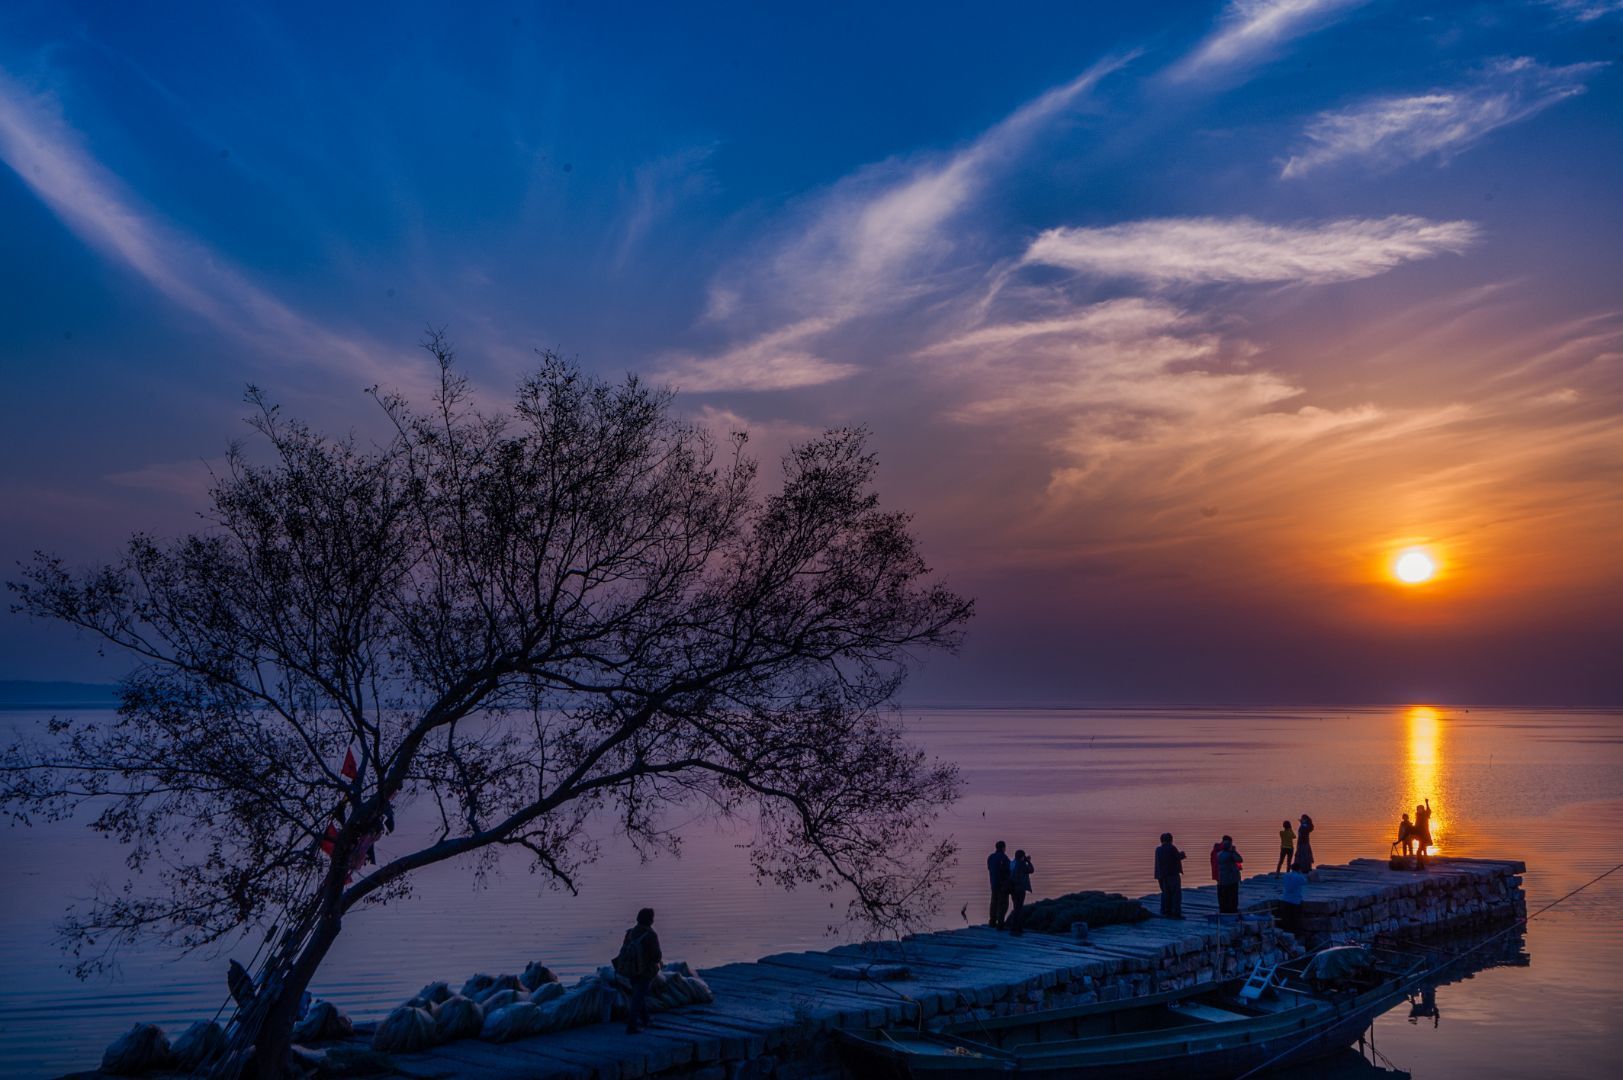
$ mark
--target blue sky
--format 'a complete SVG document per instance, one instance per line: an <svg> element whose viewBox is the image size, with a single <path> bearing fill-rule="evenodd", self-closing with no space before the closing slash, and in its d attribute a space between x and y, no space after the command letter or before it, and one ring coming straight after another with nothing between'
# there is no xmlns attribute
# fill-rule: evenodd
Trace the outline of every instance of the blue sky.
<svg viewBox="0 0 1623 1080"><path fill-rule="evenodd" d="M634 369L678 385L682 410L717 428L747 427L764 457L827 424L868 423L882 457L886 500L913 511L928 554L982 609L964 655L928 666L914 693L937 700L1459 699L1617 702L1623 602L1623 451L1618 430L1623 344L1623 4L1602 0L1419 4L1380 0L1219 0L1151 5L873 6L524 5L248 6L13 3L0 13L0 299L7 321L0 561L42 546L81 560L109 557L132 528L177 532L195 521L208 461L241 434L243 384L261 383L292 410L339 430L372 424L363 386L423 387L428 368L414 344L426 324L446 325L483 394L498 402L539 347L556 347L607 375ZM0 617L0 677L95 677L117 668L82 641ZM1397 590L1382 567L1410 544L1434 549L1445 571L1424 590Z"/></svg>

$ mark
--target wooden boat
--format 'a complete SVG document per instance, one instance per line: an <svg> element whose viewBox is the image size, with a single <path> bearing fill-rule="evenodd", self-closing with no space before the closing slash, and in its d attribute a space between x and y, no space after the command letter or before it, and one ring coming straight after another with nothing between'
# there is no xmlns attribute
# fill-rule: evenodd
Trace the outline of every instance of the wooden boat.
<svg viewBox="0 0 1623 1080"><path fill-rule="evenodd" d="M926 1077L938 1080L980 1080L995 1077L1089 1080L1106 1077L1234 1078L1260 1068L1277 1068L1322 1058L1347 1047L1384 1011L1405 1000L1427 964L1422 956L1353 947L1320 952L1269 972L1255 971L1249 980L1201 986L1123 1001L1103 1002L954 1025L936 1032L892 1028L840 1033L843 1047L858 1076ZM1328 980L1319 976L1326 966L1318 957L1331 952L1358 952L1367 957L1360 972Z"/></svg>

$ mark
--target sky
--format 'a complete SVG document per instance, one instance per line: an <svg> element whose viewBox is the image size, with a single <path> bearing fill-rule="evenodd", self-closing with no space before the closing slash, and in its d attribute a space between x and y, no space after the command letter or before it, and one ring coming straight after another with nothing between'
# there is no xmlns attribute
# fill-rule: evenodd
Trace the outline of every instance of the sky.
<svg viewBox="0 0 1623 1080"><path fill-rule="evenodd" d="M144 5L14 1L0 11L0 567L47 548L80 565L114 557L130 532L196 529L210 465L245 434L244 385L259 384L290 411L336 433L377 424L366 386L426 394L425 326L445 327L486 405L499 406L543 347L612 378L632 370L678 388L677 409L720 432L745 429L765 463L828 425L870 429L886 505L909 511L927 558L978 610L961 652L925 660L904 694L912 703L1415 702L1618 704L1623 683L1623 1L1531 0L1430 4L1380 0L1207 0L1203 3L823 5L584 4ZM128 666L64 630L0 613L0 678L105 680ZM1438 567L1431 581L1407 587L1390 572L1399 553L1418 546Z"/></svg>

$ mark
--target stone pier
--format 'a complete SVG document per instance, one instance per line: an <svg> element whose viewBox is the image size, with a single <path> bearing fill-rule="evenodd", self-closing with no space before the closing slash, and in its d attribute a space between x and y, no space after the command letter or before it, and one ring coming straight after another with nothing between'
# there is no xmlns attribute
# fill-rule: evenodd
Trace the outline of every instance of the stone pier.
<svg viewBox="0 0 1623 1080"><path fill-rule="evenodd" d="M605 1023L498 1044L468 1038L388 1059L392 1075L421 1079L476 1076L500 1080L629 1080L652 1076L697 1080L830 1080L842 1076L832 1031L885 1025L934 1026L1098 1001L1119 1000L1243 975L1257 962L1276 963L1320 943L1431 934L1525 917L1521 862L1436 858L1425 872L1399 871L1371 859L1318 868L1311 877L1304 904L1303 942L1274 927L1270 911L1280 889L1277 875L1258 875L1242 883L1242 915L1218 918L1214 885L1184 891L1184 921L1160 919L1093 930L1084 941L1032 932L1017 937L980 927L913 935L901 941L782 953L699 971L714 993L715 1003L657 1013L654 1028L631 1038L619 1023ZM336 1059L367 1047L373 1025L357 1024L354 1038L308 1048ZM880 979L859 977L872 964L905 965L907 977Z"/></svg>

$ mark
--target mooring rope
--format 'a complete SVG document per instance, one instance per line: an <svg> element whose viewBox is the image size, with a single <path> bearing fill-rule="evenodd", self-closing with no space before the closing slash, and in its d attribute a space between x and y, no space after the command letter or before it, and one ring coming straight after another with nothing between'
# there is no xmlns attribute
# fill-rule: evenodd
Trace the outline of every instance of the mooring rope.
<svg viewBox="0 0 1623 1080"><path fill-rule="evenodd" d="M1565 901L1623 869L1623 863L1619 863L1588 881L1530 914L1520 918L1469 948L1412 977L1411 983L1418 983L1490 944L1505 935L1521 927ZM1295 1053L1314 1040L1310 1038L1281 1052L1240 1075L1236 1080L1245 1080L1266 1069Z"/></svg>

